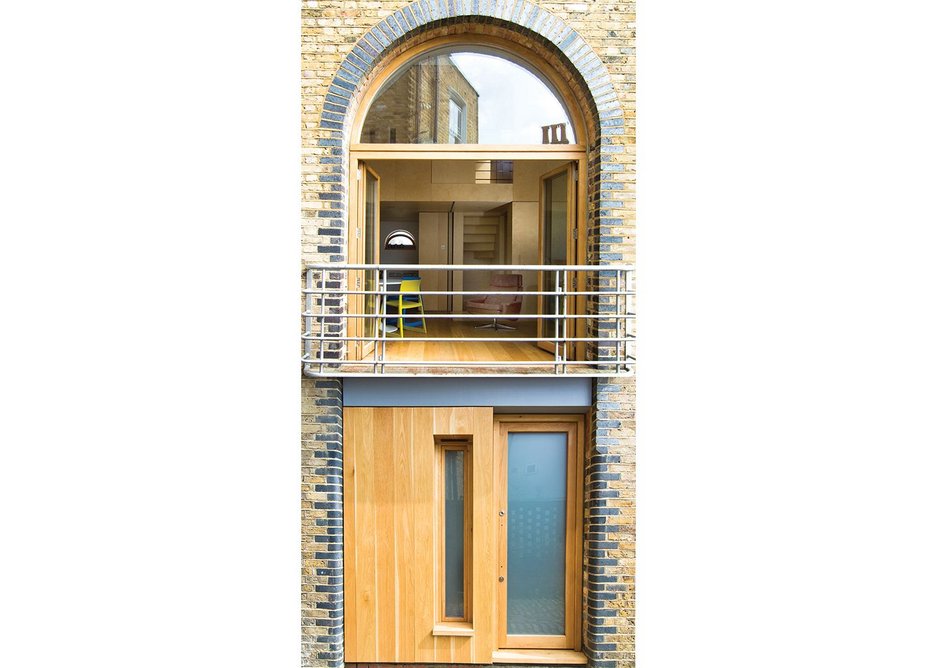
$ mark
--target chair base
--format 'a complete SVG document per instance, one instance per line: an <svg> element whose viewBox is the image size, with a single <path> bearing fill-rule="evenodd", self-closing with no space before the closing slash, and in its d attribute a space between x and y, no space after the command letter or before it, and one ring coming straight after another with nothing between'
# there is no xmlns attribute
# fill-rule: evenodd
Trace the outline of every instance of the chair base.
<svg viewBox="0 0 937 668"><path fill-rule="evenodd" d="M496 331L501 330L512 331L516 331L516 327L511 326L502 324L497 321L497 319L492 319L494 320L490 323L476 326L475 329L492 329Z"/></svg>

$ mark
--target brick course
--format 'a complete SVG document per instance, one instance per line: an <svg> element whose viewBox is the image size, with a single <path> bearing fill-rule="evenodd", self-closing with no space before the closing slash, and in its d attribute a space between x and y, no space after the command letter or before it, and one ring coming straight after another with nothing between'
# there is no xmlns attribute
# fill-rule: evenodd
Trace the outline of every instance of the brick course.
<svg viewBox="0 0 937 668"><path fill-rule="evenodd" d="M579 100L588 124L587 263L634 262L635 121L634 116L634 2L537 2L506 0L420 0L416 2L349 2L306 0L302 5L302 264L346 261L348 129L362 92L387 60L417 44L443 35L482 34L505 38L533 49L568 75L570 89ZM594 668L634 665L634 379L625 378L596 381L592 443L586 460L584 648ZM343 667L342 630L341 441L341 380L302 379L302 660L304 666ZM592 303L589 308L600 309L608 305Z"/></svg>

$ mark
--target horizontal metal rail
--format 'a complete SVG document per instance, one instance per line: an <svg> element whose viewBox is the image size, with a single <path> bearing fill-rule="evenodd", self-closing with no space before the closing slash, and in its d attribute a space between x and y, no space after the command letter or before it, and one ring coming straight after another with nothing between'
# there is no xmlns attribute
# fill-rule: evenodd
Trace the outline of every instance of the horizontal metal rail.
<svg viewBox="0 0 937 668"><path fill-rule="evenodd" d="M529 378L547 375L552 376L553 372L545 373L538 373L534 370L526 373L520 372L513 372L509 369L502 371L493 368L486 372L479 371L480 367L470 372L448 373L431 369L422 371L408 369L401 372L394 372L390 370L382 370L378 373L371 371L365 372L350 370L342 366L341 368L321 374L314 371L304 371L305 375L312 377L347 378L374 377L379 376L383 378L427 378L450 377L456 376L465 377ZM610 372L577 372L570 375L592 378L618 378L634 374L632 369L630 373Z"/></svg>
<svg viewBox="0 0 937 668"><path fill-rule="evenodd" d="M361 365L370 366L378 366L435 367L477 367L481 364L476 361L424 361L386 360L380 361L366 360L345 363L349 366ZM542 361L513 361L495 360L485 362L483 366L528 367L573 366L593 366L591 361L546 360ZM303 361L311 363L318 363L318 359L308 359L304 356Z"/></svg>
<svg viewBox="0 0 937 668"><path fill-rule="evenodd" d="M491 337L473 337L469 339L457 339L458 341L468 340L472 342L491 342L506 343L529 342L552 342L556 339L552 337L501 337L497 338ZM633 341L637 337L631 336L623 337L609 337L603 338L591 337L568 337L563 340L569 342L589 342L593 343L606 342ZM417 339L410 339L410 342L416 341L421 342L449 342L456 340L451 337L429 337L421 336ZM342 340L365 342L373 341L373 337L359 337L345 336ZM315 340L317 335L310 332L303 332L302 340Z"/></svg>
<svg viewBox="0 0 937 668"><path fill-rule="evenodd" d="M629 264L610 265L489 265L473 264L469 265L441 264L347 264L341 263L329 264L311 264L306 266L306 270L322 270L332 272L344 272L350 270L374 270L400 272L440 270L445 271L494 271L512 273L520 271L553 271L602 273L613 274L618 271L634 271L634 266Z"/></svg>
<svg viewBox="0 0 937 668"><path fill-rule="evenodd" d="M429 368L442 367L480 367L479 362L462 360L454 361L421 361L387 360L382 361L366 360L344 363L344 367L365 366L391 366ZM520 361L493 360L484 362L485 367L516 367L520 368L529 367L574 366L593 366L592 361L571 361L565 360L557 361L553 360L535 361L526 360ZM318 363L318 359L309 359L304 356L303 361L309 363Z"/></svg>
<svg viewBox="0 0 937 668"><path fill-rule="evenodd" d="M591 291L571 291L567 292L551 291L505 291L499 290L498 294L509 295L536 296L547 295L588 296L609 296L609 292ZM486 292L477 290L471 291L437 291L421 290L420 295L459 296L483 296ZM382 296L399 294L399 290L385 289L385 290L362 291L348 290L342 291L341 295L371 295ZM335 294L334 290L304 290L302 294L321 295ZM623 292L618 294L633 296L633 292Z"/></svg>
<svg viewBox="0 0 937 668"><path fill-rule="evenodd" d="M405 319L421 319L460 320L458 319L473 320L485 319L485 315L471 314L444 314L424 313L415 318L410 313ZM386 314L351 313L340 316L344 318L379 319L397 319L397 314ZM532 320L555 319L539 314L511 314L499 316L504 320ZM625 319L635 319L637 314L627 313L625 314L602 314L601 318L612 319L618 318ZM597 317L593 315L567 314L560 319L576 319L593 320ZM304 310L303 316L317 315Z"/></svg>
<svg viewBox="0 0 937 668"><path fill-rule="evenodd" d="M630 265L428 265L318 264L307 266L304 289L303 367L305 375L336 377L365 376L419 376L450 375L453 368L476 375L519 377L541 373L605 377L633 374L636 358L634 267ZM462 272L537 272L536 289L461 289ZM527 328L516 336L472 336L473 331L460 324L453 336L441 336L430 331L441 321L462 322L473 320L495 329ZM419 290L419 294L399 291L404 273L445 272L445 289ZM494 293L500 298L514 297L512 309L494 314L476 310L466 313L454 308L464 296L482 300ZM466 352L462 359L432 360L433 346L448 344ZM424 313L425 298L446 299L445 312ZM441 357L454 350L450 346L434 352ZM493 343L503 345L481 349L472 345ZM409 301L412 305L399 314L396 309ZM415 342L422 345L408 348L399 344ZM529 333L536 322L536 336Z"/></svg>

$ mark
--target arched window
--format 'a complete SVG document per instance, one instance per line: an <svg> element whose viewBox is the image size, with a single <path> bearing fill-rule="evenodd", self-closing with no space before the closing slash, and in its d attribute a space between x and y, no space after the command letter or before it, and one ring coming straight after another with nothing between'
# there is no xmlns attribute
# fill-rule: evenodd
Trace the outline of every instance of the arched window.
<svg viewBox="0 0 937 668"><path fill-rule="evenodd" d="M348 297L351 313L371 313L379 306L370 292L377 281L375 271L384 271L386 280L397 277L390 265L420 268L425 307L442 325L441 315L461 313L465 294L487 292L497 271L512 272L511 266L578 266L586 263L588 161L586 148L593 128L579 103L585 97L561 62L520 42L490 35L469 33L431 38L379 63L356 100L349 147L351 166L346 187L352 196L347 228L348 260L351 265L385 265L383 269L354 269L348 278L365 291ZM557 270L528 270L523 289L539 293L528 300L528 310L555 314L559 300L551 295L559 283ZM348 358L359 360L375 352L369 321L361 318L348 325L353 337ZM541 340L535 345L549 354L556 353L556 320L546 319L524 323ZM564 313L584 315L586 304L582 295L565 297ZM585 338L585 321L579 318L568 326L574 338ZM582 285L586 277L569 269L565 286ZM571 358L583 358L586 348L578 341L567 351ZM478 269L439 269L477 264Z"/></svg>
<svg viewBox="0 0 937 668"><path fill-rule="evenodd" d="M391 250L410 249L416 246L415 236L407 230L397 229L387 235L384 244L384 250Z"/></svg>
<svg viewBox="0 0 937 668"><path fill-rule="evenodd" d="M491 144L531 145L576 143L576 133L567 108L546 77L525 61L494 48L478 45L460 45L436 49L419 55L400 67L383 83L370 105L361 130L360 143L381 144Z"/></svg>

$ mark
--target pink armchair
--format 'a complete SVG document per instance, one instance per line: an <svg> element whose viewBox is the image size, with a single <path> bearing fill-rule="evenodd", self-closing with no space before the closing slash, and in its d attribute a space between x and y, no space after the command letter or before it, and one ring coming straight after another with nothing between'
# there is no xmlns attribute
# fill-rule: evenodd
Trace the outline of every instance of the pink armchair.
<svg viewBox="0 0 937 668"><path fill-rule="evenodd" d="M521 313L523 296L519 294L499 294L499 292L519 292L523 290L523 282L521 274L492 274L489 286L490 293L467 299L464 306L465 312L482 315L492 318L492 322L477 326L476 329L515 330L516 328L498 322L499 318L512 320L503 316Z"/></svg>

